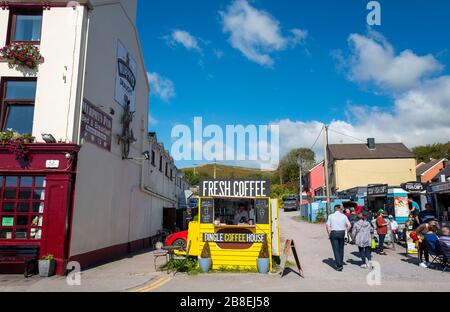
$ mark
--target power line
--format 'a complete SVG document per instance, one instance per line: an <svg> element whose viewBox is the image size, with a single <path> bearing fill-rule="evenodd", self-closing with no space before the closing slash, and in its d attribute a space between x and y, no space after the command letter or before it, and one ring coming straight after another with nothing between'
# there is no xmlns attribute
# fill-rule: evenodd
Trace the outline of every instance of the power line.
<svg viewBox="0 0 450 312"><path fill-rule="evenodd" d="M314 143L310 149L313 150L316 145L317 144L320 137L323 132L323 127L322 127L320 132L317 138Z"/></svg>

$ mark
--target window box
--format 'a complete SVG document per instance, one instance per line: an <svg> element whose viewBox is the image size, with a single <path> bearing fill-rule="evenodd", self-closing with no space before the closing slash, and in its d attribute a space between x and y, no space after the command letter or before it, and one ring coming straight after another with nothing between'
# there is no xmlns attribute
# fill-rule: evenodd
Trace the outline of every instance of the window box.
<svg viewBox="0 0 450 312"><path fill-rule="evenodd" d="M13 43L4 47L0 51L0 59L2 62L6 62L12 67L17 67L21 66L33 70L37 69L38 65L44 62L44 59L40 53L39 48L33 45L21 43Z"/></svg>

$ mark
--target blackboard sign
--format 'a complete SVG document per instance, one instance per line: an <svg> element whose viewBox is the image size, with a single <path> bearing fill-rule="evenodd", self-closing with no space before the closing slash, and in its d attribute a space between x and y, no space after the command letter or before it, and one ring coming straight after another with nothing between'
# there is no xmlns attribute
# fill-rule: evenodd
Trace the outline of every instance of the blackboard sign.
<svg viewBox="0 0 450 312"><path fill-rule="evenodd" d="M296 272L300 277L304 278L304 274L303 271L295 244L293 239L288 239L283 250L283 252L281 256L281 261L280 268L281 266L280 274L282 278L285 276L286 269L286 265L289 257L290 251L292 251L297 266L298 272Z"/></svg>
<svg viewBox="0 0 450 312"><path fill-rule="evenodd" d="M257 224L269 224L269 199L265 198L259 198L255 200L256 219Z"/></svg>
<svg viewBox="0 0 450 312"><path fill-rule="evenodd" d="M200 215L200 222L203 224L212 224L214 221L214 199L210 198L203 198L205 199L201 199L200 206L201 204L200 210L201 208Z"/></svg>

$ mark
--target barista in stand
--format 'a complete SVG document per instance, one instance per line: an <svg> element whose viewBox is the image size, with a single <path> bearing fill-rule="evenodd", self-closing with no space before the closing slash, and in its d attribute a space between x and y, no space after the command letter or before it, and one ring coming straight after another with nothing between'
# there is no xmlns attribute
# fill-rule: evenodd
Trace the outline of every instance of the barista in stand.
<svg viewBox="0 0 450 312"><path fill-rule="evenodd" d="M241 224L245 224L249 222L249 213L247 212L244 204L240 203L238 207L238 211L236 213L234 217L234 224L237 225Z"/></svg>

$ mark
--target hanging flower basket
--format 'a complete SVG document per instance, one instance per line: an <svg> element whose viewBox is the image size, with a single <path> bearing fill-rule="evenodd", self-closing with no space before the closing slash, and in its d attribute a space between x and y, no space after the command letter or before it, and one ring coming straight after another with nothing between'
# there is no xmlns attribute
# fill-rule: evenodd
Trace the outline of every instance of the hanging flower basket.
<svg viewBox="0 0 450 312"><path fill-rule="evenodd" d="M22 66L33 70L37 68L40 63L44 60L40 53L39 48L33 45L20 43L14 43L3 47L0 51L0 56L9 63L10 66Z"/></svg>
<svg viewBox="0 0 450 312"><path fill-rule="evenodd" d="M4 132L0 132L0 146L4 146L7 147L9 152L15 155L18 161L31 161L31 154L26 145L34 143L35 139L32 135L28 134L20 134L11 130L9 130Z"/></svg>

